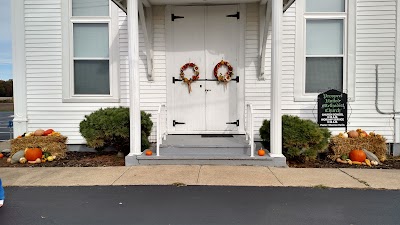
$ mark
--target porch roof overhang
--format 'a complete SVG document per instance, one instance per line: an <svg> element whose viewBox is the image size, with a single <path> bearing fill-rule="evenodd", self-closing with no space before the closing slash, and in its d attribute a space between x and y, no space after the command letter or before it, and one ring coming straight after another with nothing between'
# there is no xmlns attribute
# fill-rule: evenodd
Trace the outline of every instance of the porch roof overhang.
<svg viewBox="0 0 400 225"><path fill-rule="evenodd" d="M225 4L229 4L236 3L234 4L243 3L255 3L259 2L261 5L265 5L269 0L183 0L185 1L179 0L141 0L141 2L146 6L144 7L149 7L152 5L183 5L181 4L188 5L205 5L203 4L210 5ZM112 0L114 3L126 13L127 13L127 1L129 0ZM295 0L282 0L283 4L283 8L285 12Z"/></svg>
<svg viewBox="0 0 400 225"><path fill-rule="evenodd" d="M147 74L148 80L153 81L153 53L151 39L151 27L146 27L151 25L151 23L146 23L146 16L150 21L152 16L151 9L152 5L208 5L226 4L253 3L260 3L260 34L259 55L259 68L258 79L263 81L265 72L265 51L266 45L272 13L272 9L271 4L272 0L138 0L139 4L138 11L141 25L144 32L144 36L146 48L147 58ZM127 14L128 0L112 0L115 4ZM283 6L283 13L296 1L294 0L282 0Z"/></svg>

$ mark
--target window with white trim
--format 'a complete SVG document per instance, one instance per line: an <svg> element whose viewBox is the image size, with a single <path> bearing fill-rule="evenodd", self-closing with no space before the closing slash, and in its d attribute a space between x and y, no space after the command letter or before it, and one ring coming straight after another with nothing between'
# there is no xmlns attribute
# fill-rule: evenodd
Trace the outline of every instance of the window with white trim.
<svg viewBox="0 0 400 225"><path fill-rule="evenodd" d="M63 92L64 101L79 102L114 102L118 101L118 62L118 43L118 12L112 9L113 3L109 0L68 0L68 29L62 29L69 33L62 38L68 38L63 49L65 55L69 55L63 59L69 62L64 75Z"/></svg>
<svg viewBox="0 0 400 225"><path fill-rule="evenodd" d="M347 65L348 61L347 57L348 37L347 29L348 25L348 0L298 0L296 4L297 9L296 52L296 74L297 80L295 90L296 100L315 100L318 93L333 89L346 92L348 88L347 83Z"/></svg>

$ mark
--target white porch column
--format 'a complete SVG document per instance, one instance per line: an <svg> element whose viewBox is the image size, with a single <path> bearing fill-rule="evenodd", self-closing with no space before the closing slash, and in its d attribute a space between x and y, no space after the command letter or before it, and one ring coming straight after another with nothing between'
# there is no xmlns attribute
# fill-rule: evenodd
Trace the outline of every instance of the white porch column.
<svg viewBox="0 0 400 225"><path fill-rule="evenodd" d="M270 155L273 157L284 157L282 153L282 129L281 106L281 86L282 64L282 19L283 5L282 0L272 0L272 55L272 60L271 67L272 65L271 86L271 117L270 130L271 136Z"/></svg>
<svg viewBox="0 0 400 225"><path fill-rule="evenodd" d="M27 112L26 101L27 97L26 84L25 43L25 37L24 14L24 0L12 0L11 3L12 17L11 15L12 31L12 46L13 78L14 114L13 125L14 123L14 138L22 134L27 131Z"/></svg>
<svg viewBox="0 0 400 225"><path fill-rule="evenodd" d="M141 155L141 126L140 103L140 90L139 65L139 47L138 8L138 0L128 0L127 3L128 32L129 70L129 79L130 101L130 155Z"/></svg>

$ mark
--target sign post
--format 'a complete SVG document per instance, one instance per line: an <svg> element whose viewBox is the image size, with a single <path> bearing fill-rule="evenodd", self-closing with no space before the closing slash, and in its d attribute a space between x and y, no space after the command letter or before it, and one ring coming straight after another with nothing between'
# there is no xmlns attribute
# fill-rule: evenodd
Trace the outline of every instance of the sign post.
<svg viewBox="0 0 400 225"><path fill-rule="evenodd" d="M333 89L325 92L318 95L318 123L320 127L345 127L345 131L347 132L347 94Z"/></svg>

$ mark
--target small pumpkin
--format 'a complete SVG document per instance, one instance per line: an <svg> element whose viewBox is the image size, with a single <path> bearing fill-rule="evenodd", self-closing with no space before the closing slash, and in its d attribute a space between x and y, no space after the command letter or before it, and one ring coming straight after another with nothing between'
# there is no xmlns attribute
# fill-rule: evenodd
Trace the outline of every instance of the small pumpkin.
<svg viewBox="0 0 400 225"><path fill-rule="evenodd" d="M369 135L364 131L360 133L359 136L362 137L366 137Z"/></svg>
<svg viewBox="0 0 400 225"><path fill-rule="evenodd" d="M21 157L19 160L20 163L23 164L27 162L27 159L25 157Z"/></svg>
<svg viewBox="0 0 400 225"><path fill-rule="evenodd" d="M34 132L34 136L43 136L43 135L45 131L41 129L39 129Z"/></svg>
<svg viewBox="0 0 400 225"><path fill-rule="evenodd" d="M360 134L356 131L353 130L348 132L348 137L353 138L357 138L359 135Z"/></svg>
<svg viewBox="0 0 400 225"><path fill-rule="evenodd" d="M25 158L29 161L34 161L38 158L41 159L42 157L42 150L39 148L26 148L25 151Z"/></svg>
<svg viewBox="0 0 400 225"><path fill-rule="evenodd" d="M150 150L146 150L145 154L148 156L151 156L152 155L152 151Z"/></svg>
<svg viewBox="0 0 400 225"><path fill-rule="evenodd" d="M264 156L265 154L265 150L261 148L262 149L257 150L259 151L257 152L259 156Z"/></svg>
<svg viewBox="0 0 400 225"><path fill-rule="evenodd" d="M0 158L1 160L4 156L1 152L0 154Z"/></svg>
<svg viewBox="0 0 400 225"><path fill-rule="evenodd" d="M52 129L46 129L48 130L44 131L43 136L46 136L54 132L54 130Z"/></svg>
<svg viewBox="0 0 400 225"><path fill-rule="evenodd" d="M50 162L54 160L54 157L52 156L48 156L47 158L47 162L48 161Z"/></svg>
<svg viewBox="0 0 400 225"><path fill-rule="evenodd" d="M352 150L349 154L350 159L354 162L355 161L360 162L364 162L366 158L366 155L364 151L362 150L356 149L358 150Z"/></svg>

